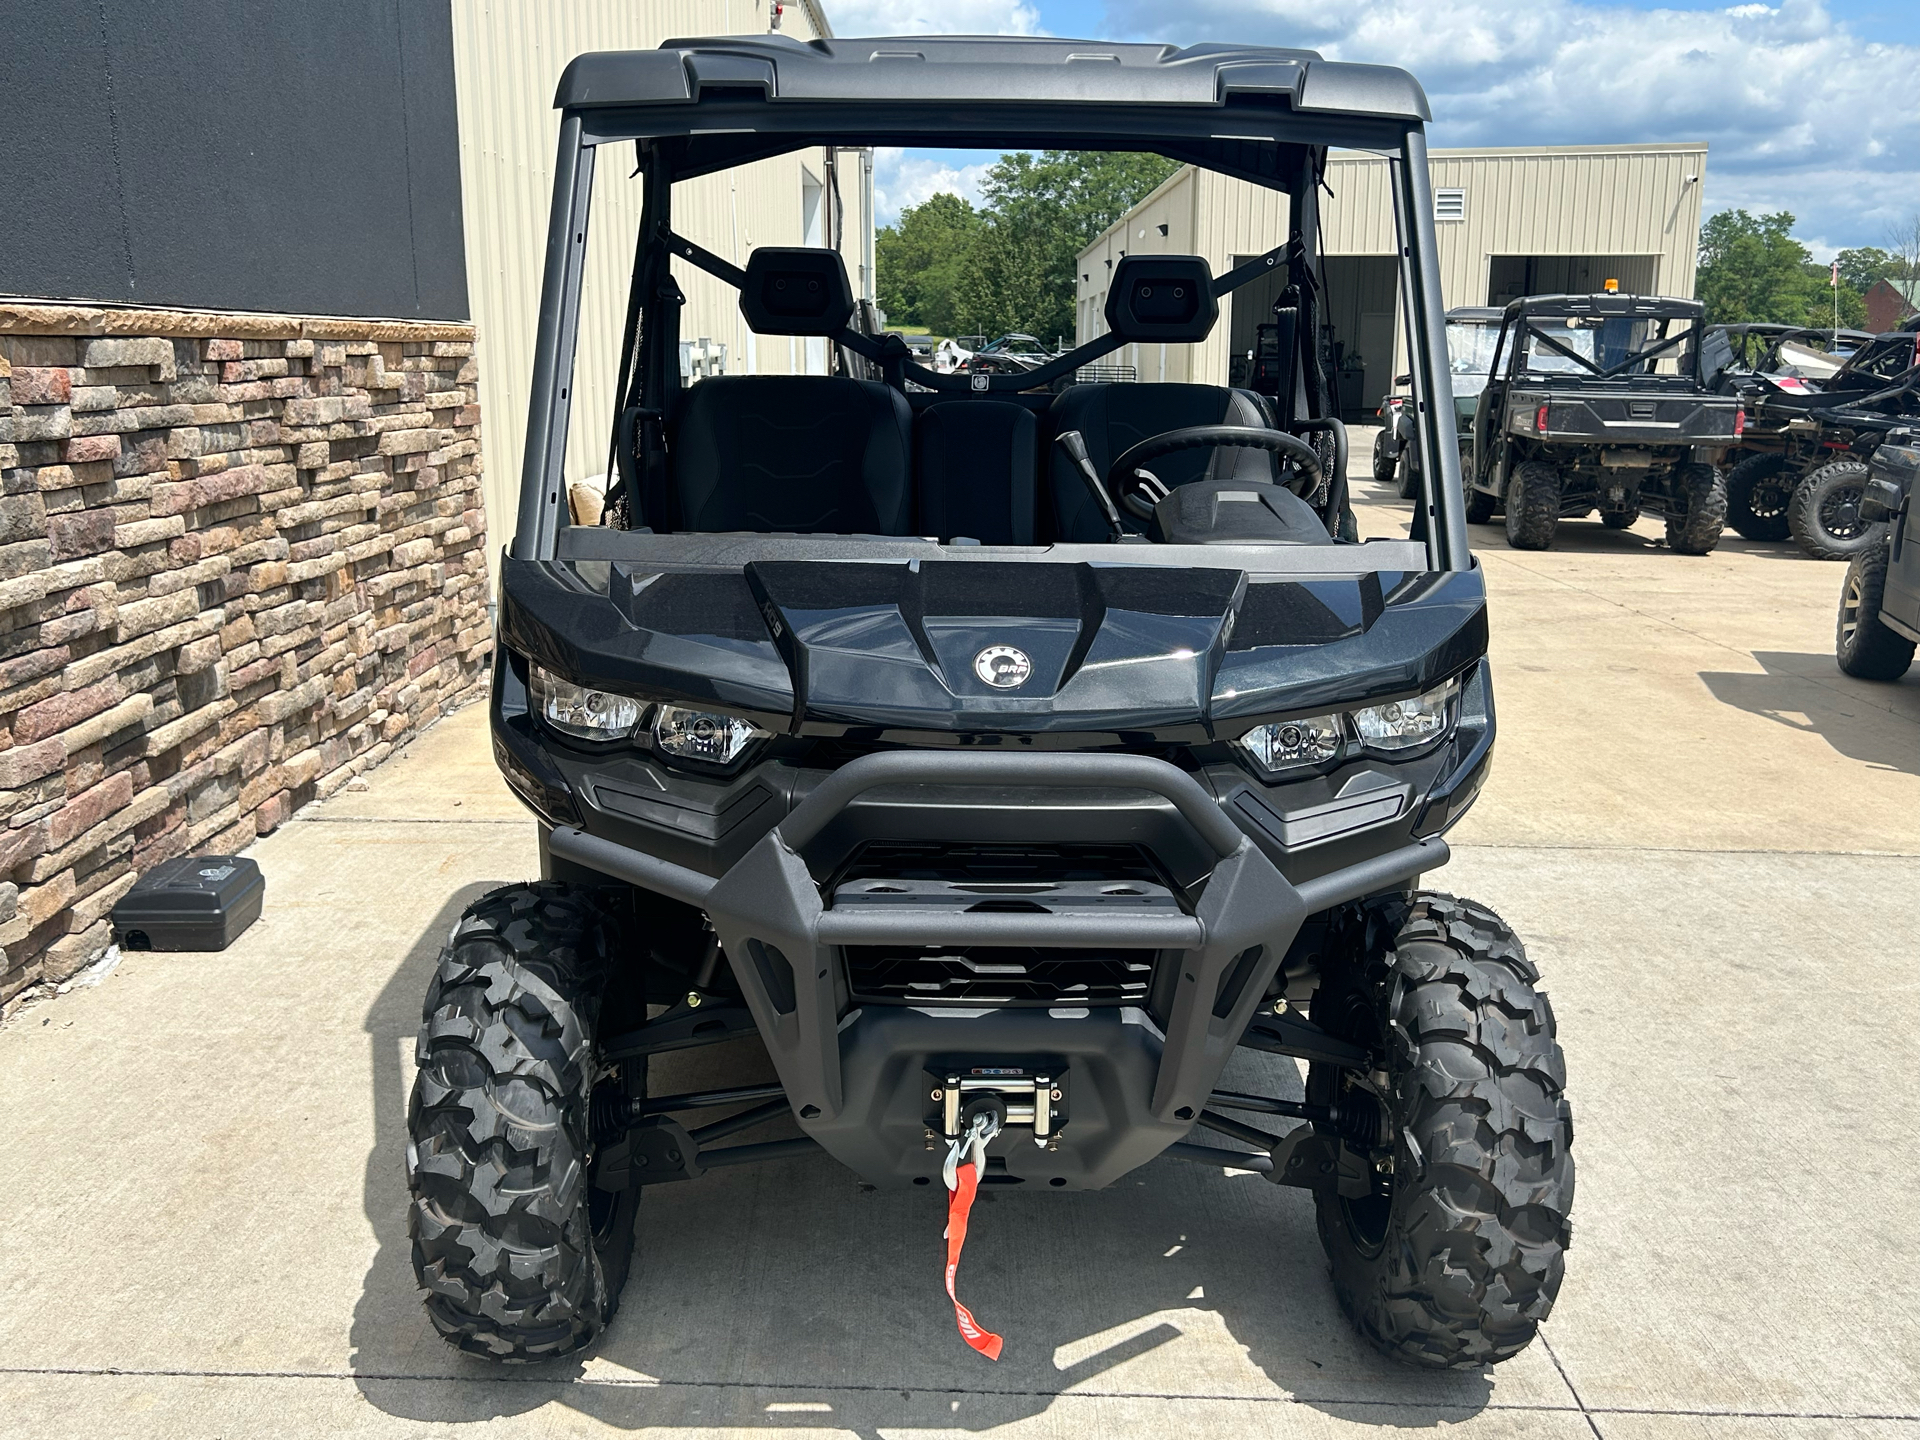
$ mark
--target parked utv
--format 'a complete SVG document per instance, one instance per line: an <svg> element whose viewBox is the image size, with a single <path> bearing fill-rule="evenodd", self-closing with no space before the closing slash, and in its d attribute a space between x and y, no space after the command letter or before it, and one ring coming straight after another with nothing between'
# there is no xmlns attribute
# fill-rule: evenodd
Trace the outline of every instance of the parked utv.
<svg viewBox="0 0 1920 1440"><path fill-rule="evenodd" d="M1920 431L1895 431L1875 450L1861 505L1862 519L1873 528L1873 541L1852 558L1843 588L1837 624L1836 653L1840 669L1853 676L1880 681L1899 681L1911 667L1920 637L1920 515L1913 501L1920 477Z"/></svg>
<svg viewBox="0 0 1920 1440"><path fill-rule="evenodd" d="M1399 70L1326 63L1310 51L1004 39L819 40L730 37L575 59L559 82L560 146L517 531L503 565L490 724L502 774L537 817L544 879L482 897L455 927L426 998L408 1145L413 1259L434 1325L459 1348L511 1361L561 1356L593 1341L619 1303L644 1188L751 1162L831 1159L874 1186L946 1195L949 1294L974 1187L1103 1188L1166 1156L1310 1190L1340 1303L1374 1345L1420 1366L1484 1366L1527 1346L1560 1288L1574 1178L1563 1060L1538 973L1511 929L1486 906L1419 888L1486 776L1495 732L1484 585L1466 544L1419 86ZM838 252L758 246L740 268L675 231L677 183L810 147L868 145L1154 151L1283 195L1287 220L1268 251L1217 277L1202 256L1128 255L1114 267L1100 336L1023 374L942 374L847 324L854 302ZM1325 321L1318 197L1330 143L1392 155L1429 540L1353 539L1330 383L1312 342ZM644 193L610 441L618 480L602 526L571 525L561 502L593 176L599 162ZM1048 384L1123 346L1196 346L1215 329L1222 297L1283 267L1277 403L1210 384ZM883 374L744 374L680 381L681 281L698 269L737 289L744 321L761 336L825 337ZM661 1094L649 1058L748 1035L764 1043L777 1083ZM1308 1062L1304 1096L1290 1094L1291 1065L1258 1095L1220 1088L1238 1046ZM1077 1241L1041 1208L1022 1212L1021 1253L1068 1267ZM927 1204L928 1294L935 1296L941 1204ZM999 1341L957 1307L963 1337L991 1355ZM658 1236L723 1257L729 1236ZM827 350L761 342L761 358ZM725 1143L776 1122L791 1136Z"/></svg>
<svg viewBox="0 0 1920 1440"><path fill-rule="evenodd" d="M1759 541L1792 538L1813 558L1846 560L1877 545L1879 537L1860 510L1871 457L1886 433L1920 418L1920 321L1910 321L1904 329L1879 335L1754 326L1730 326L1709 334L1707 366L1721 392L1739 396L1750 417L1728 478L1729 523L1742 535ZM1849 353L1826 366L1807 357L1820 342Z"/></svg>
<svg viewBox="0 0 1920 1440"><path fill-rule="evenodd" d="M1717 545L1725 519L1725 483L1718 466L1739 435L1743 417L1738 399L1708 393L1700 365L1703 308L1698 301L1607 293L1584 296L1554 295L1521 298L1506 305L1488 380L1476 406L1468 519L1479 524L1503 510L1509 545L1530 551L1551 548L1560 520L1597 512L1607 528L1627 529L1647 510L1665 517L1668 547L1680 554L1705 555Z"/></svg>
<svg viewBox="0 0 1920 1440"><path fill-rule="evenodd" d="M1464 469L1471 463L1472 427L1479 394L1486 384L1503 313L1500 309L1484 307L1456 307L1446 312L1448 351L1457 431ZM1383 427L1376 440L1374 466L1375 480L1393 479L1401 499L1412 499L1421 492L1421 476L1413 413L1405 407L1405 396L1388 396L1382 407ZM1410 380L1409 376L1399 376L1397 382ZM1387 476L1381 474L1384 458Z"/></svg>

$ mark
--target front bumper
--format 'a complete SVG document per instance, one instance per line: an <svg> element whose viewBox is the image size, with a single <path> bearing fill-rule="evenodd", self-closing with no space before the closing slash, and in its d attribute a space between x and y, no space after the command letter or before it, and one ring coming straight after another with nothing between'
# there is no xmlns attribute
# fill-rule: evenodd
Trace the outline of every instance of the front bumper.
<svg viewBox="0 0 1920 1440"><path fill-rule="evenodd" d="M1032 1128L1009 1127L990 1148L990 1177L1069 1188L1101 1188L1188 1134L1303 922L1317 911L1401 884L1446 862L1447 846L1436 835L1293 884L1190 775L1161 760L1130 755L900 752L861 756L832 775L717 878L571 826L555 826L546 841L554 858L696 905L710 916L802 1130L871 1183L894 1186L934 1182L947 1146L930 1122L929 1076L1002 1072L1063 1077L1065 1100L1049 1145L1036 1144ZM850 805L874 791L930 788L1012 800L1023 792L1134 792L1157 798L1212 864L1192 907L1133 913L1106 906L1037 903L1022 911L944 904L829 907L802 854ZM1169 982L1153 1012L1132 1005L964 1008L852 1002L848 995L842 946L939 946L1152 947ZM1089 839L1100 839L1102 808L1084 810Z"/></svg>

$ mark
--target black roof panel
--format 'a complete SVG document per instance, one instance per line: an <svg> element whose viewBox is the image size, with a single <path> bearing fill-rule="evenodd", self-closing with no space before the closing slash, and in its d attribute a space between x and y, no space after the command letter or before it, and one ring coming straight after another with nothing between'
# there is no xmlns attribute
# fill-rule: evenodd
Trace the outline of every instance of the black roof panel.
<svg viewBox="0 0 1920 1440"><path fill-rule="evenodd" d="M1223 105L1233 95L1284 100L1295 111L1428 120L1426 95L1412 76L1397 68L1326 61L1310 50L1212 44L1187 47L1021 37L907 37L801 41L784 35L667 40L658 50L586 53L573 60L560 77L555 108L580 109L693 102L707 89L760 91L769 101L927 101L1008 103Z"/></svg>

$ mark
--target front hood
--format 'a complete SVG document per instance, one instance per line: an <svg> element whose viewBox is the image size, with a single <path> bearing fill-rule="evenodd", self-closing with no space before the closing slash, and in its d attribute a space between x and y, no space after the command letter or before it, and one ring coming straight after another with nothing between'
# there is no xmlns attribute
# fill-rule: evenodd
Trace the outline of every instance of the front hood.
<svg viewBox="0 0 1920 1440"><path fill-rule="evenodd" d="M502 571L501 639L509 648L575 680L663 700L716 704L802 724L952 732L1145 732L1164 739L1200 738L1215 720L1306 709L1420 689L1456 671L1486 650L1484 591L1479 574L1384 572L1252 580L1239 569L1037 561L756 561L732 570L671 571L606 561L526 561L507 558Z"/></svg>

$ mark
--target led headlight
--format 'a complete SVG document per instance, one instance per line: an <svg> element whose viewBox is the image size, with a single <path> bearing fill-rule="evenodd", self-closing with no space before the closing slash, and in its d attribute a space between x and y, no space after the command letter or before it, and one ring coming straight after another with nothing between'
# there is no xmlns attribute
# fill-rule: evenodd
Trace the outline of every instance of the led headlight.
<svg viewBox="0 0 1920 1440"><path fill-rule="evenodd" d="M1388 754L1401 753L1427 745L1443 736L1449 726L1452 701L1459 688L1457 680L1450 681L1417 697L1352 711L1351 717L1362 743L1368 750Z"/></svg>
<svg viewBox="0 0 1920 1440"><path fill-rule="evenodd" d="M1318 766L1336 758L1343 748L1345 733L1341 715L1331 714L1256 726L1237 741L1263 771L1270 774Z"/></svg>
<svg viewBox="0 0 1920 1440"><path fill-rule="evenodd" d="M654 721L655 738L660 751L672 757L720 766L731 765L753 744L770 733L734 716L661 705Z"/></svg>
<svg viewBox="0 0 1920 1440"><path fill-rule="evenodd" d="M625 738L638 726L645 706L634 698L574 684L534 664L529 664L529 689L538 704L543 721L561 734L574 738L593 741L607 741Z"/></svg>

